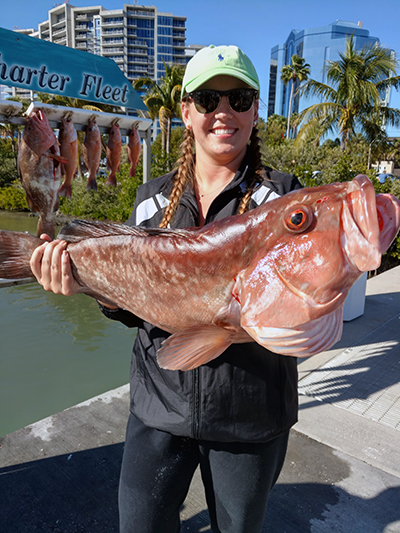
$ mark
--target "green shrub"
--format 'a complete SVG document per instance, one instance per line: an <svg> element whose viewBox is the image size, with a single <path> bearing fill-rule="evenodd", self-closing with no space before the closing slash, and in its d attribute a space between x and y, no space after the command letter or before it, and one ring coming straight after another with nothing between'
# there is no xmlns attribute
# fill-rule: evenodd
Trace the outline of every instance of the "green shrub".
<svg viewBox="0 0 400 533"><path fill-rule="evenodd" d="M129 177L129 164L122 164L120 170L117 174L117 187L109 186L105 184L106 178L96 177L98 191L90 190L86 192L86 186L87 180L78 178L72 182L72 199L60 198L59 211L63 214L79 218L87 219L106 220L118 222L123 222L128 219L131 213L136 196L137 187L142 183L142 178L143 172L141 163L136 170L136 178Z"/></svg>
<svg viewBox="0 0 400 533"><path fill-rule="evenodd" d="M26 200L25 191L19 183L14 183L13 185L0 188L0 209L4 210L19 211L30 211Z"/></svg>
<svg viewBox="0 0 400 533"><path fill-rule="evenodd" d="M0 187L10 186L14 181L18 179L18 172L16 162L16 157L12 149L12 144L10 139L0 138Z"/></svg>

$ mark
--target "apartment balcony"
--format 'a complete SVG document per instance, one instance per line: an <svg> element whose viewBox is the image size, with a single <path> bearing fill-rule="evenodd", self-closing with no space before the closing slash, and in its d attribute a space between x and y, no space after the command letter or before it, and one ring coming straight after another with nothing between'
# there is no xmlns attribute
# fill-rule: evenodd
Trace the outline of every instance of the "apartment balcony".
<svg viewBox="0 0 400 533"><path fill-rule="evenodd" d="M85 20L89 20L88 17L89 16L85 13L81 14L77 14L76 16L76 20L81 20L79 21Z"/></svg>
<svg viewBox="0 0 400 533"><path fill-rule="evenodd" d="M64 27L52 32L53 37L57 35L60 35L64 33L65 35L66 31L66 27L64 25Z"/></svg>
<svg viewBox="0 0 400 533"><path fill-rule="evenodd" d="M137 50L133 51L135 52L129 51L129 57L136 57L140 55L148 59L148 55L146 51L141 49Z"/></svg>
<svg viewBox="0 0 400 533"><path fill-rule="evenodd" d="M81 33L77 33L75 36L75 40L86 40L91 35L87 32L83 32Z"/></svg>
<svg viewBox="0 0 400 533"><path fill-rule="evenodd" d="M124 33L124 32L123 28L110 28L112 29L107 29L102 31L102 35L104 36L115 35L120 35Z"/></svg>
<svg viewBox="0 0 400 533"><path fill-rule="evenodd" d="M109 46L120 45L124 43L123 38L116 39L112 39L108 38L103 40L102 42L103 46Z"/></svg>
<svg viewBox="0 0 400 533"><path fill-rule="evenodd" d="M144 50L128 50L128 58L132 58L132 62L134 57L136 58L139 56L143 56L148 62L149 58L149 57L146 51Z"/></svg>
<svg viewBox="0 0 400 533"><path fill-rule="evenodd" d="M122 27L124 26L124 22L123 18L119 19L103 19L102 24L103 28L105 26L117 26Z"/></svg>
<svg viewBox="0 0 400 533"><path fill-rule="evenodd" d="M186 23L185 21L181 21L173 20L173 25L172 23L173 28L178 28L184 30L186 30Z"/></svg>
<svg viewBox="0 0 400 533"><path fill-rule="evenodd" d="M87 30L88 28L88 24L84 24L81 23L77 24L75 26L76 31L77 30Z"/></svg>
<svg viewBox="0 0 400 533"><path fill-rule="evenodd" d="M124 59L123 56L107 56L108 58L113 60L118 64L124 63Z"/></svg>
<svg viewBox="0 0 400 533"><path fill-rule="evenodd" d="M140 77L144 75L148 75L151 76L150 71L151 73L151 69L149 69L145 66L138 66L133 69L129 70L128 71L128 76L131 77Z"/></svg>
<svg viewBox="0 0 400 533"><path fill-rule="evenodd" d="M133 58L128 58L128 65L134 68L133 65L138 64L143 64L148 65L148 59L144 58L137 58L131 59Z"/></svg>
<svg viewBox="0 0 400 533"><path fill-rule="evenodd" d="M87 50L88 46L87 43L83 43L84 42L80 43L77 43L75 48L81 50Z"/></svg>
<svg viewBox="0 0 400 533"><path fill-rule="evenodd" d="M66 44L66 36L63 36L63 37L55 39L54 38L52 42L56 44Z"/></svg>
<svg viewBox="0 0 400 533"><path fill-rule="evenodd" d="M112 48L104 47L102 49L102 54L105 55L114 54L117 52L124 52L124 48L122 47L115 48L111 47Z"/></svg>
<svg viewBox="0 0 400 533"><path fill-rule="evenodd" d="M140 47L146 49L147 49L147 44L145 41L137 39L133 39L135 40L128 40L128 46L133 47ZM138 52L134 51L136 52L134 53L140 53Z"/></svg>
<svg viewBox="0 0 400 533"><path fill-rule="evenodd" d="M129 14L132 16L139 17L144 17L154 19L155 10L143 11L139 11L139 10Z"/></svg>
<svg viewBox="0 0 400 533"><path fill-rule="evenodd" d="M65 23L66 19L65 16L59 17L61 18L57 18L53 16L51 18L51 22L53 26L60 24Z"/></svg>

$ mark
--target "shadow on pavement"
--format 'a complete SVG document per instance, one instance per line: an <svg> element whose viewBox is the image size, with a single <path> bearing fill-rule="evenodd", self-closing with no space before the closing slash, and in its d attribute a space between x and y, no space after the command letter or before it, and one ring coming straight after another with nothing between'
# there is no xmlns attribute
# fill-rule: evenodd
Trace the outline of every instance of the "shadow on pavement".
<svg viewBox="0 0 400 533"><path fill-rule="evenodd" d="M123 443L39 460L0 469L0 521L2 533L30 533L37 531L44 533L118 533L117 494ZM400 487L383 490L373 498L360 498L335 485L349 476L349 469L345 462L335 456L329 448L323 446L321 454L315 451L313 441L294 432L290 443L287 460L279 480L272 493L266 517L263 533L307 533L345 531L334 527L343 518L348 525L346 532L379 533L384 531L384 526L400 520ZM204 533L211 530L205 524L205 509L199 508L194 515L182 522L182 533ZM352 524L357 524L357 528L352 529Z"/></svg>

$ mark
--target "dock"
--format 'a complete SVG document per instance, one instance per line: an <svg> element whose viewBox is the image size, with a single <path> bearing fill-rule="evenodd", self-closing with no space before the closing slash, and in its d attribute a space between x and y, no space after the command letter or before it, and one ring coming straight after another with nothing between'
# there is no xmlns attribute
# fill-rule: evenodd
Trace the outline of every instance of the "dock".
<svg viewBox="0 0 400 533"><path fill-rule="evenodd" d="M299 421L292 430L285 465L271 496L262 533L400 533L400 266L367 280L365 307L363 316L344 324L343 338L332 349L307 359L299 360ZM129 406L129 388L125 385L0 438L0 521L2 533L118 533L117 497L119 473ZM197 471L181 513L182 523L181 533L203 533L211 531L200 475Z"/></svg>

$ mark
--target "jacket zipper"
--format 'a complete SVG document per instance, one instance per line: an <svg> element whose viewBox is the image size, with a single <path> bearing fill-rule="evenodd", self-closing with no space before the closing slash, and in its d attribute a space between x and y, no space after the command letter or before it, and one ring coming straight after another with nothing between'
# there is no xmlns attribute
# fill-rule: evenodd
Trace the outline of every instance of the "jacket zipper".
<svg viewBox="0 0 400 533"><path fill-rule="evenodd" d="M200 421L200 379L199 368L195 368L193 371L193 395L194 399L193 414L193 439L199 439Z"/></svg>

